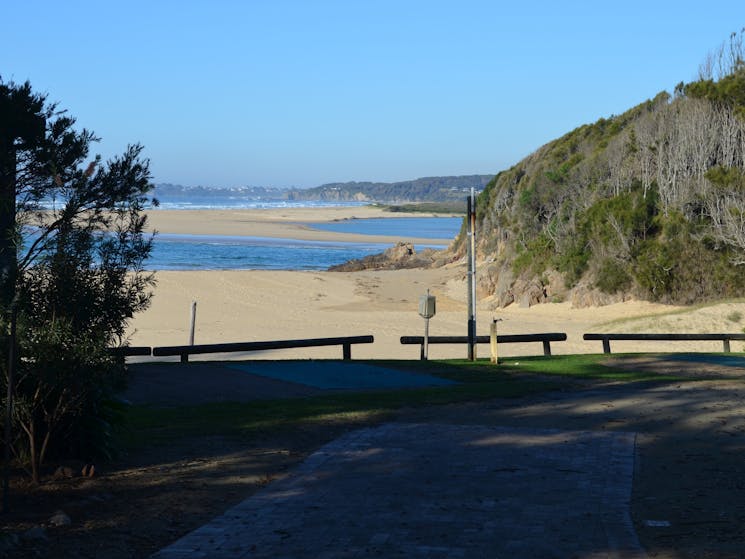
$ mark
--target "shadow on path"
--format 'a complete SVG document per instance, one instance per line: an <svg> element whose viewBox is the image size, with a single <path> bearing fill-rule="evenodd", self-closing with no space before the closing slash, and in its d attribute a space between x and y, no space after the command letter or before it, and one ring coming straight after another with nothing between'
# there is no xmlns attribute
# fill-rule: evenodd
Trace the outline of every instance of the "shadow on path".
<svg viewBox="0 0 745 559"><path fill-rule="evenodd" d="M273 484L153 556L159 559L207 557L438 557L646 557L638 544L629 514L634 455L634 434L447 425L390 423L349 433L317 451L289 476Z"/></svg>

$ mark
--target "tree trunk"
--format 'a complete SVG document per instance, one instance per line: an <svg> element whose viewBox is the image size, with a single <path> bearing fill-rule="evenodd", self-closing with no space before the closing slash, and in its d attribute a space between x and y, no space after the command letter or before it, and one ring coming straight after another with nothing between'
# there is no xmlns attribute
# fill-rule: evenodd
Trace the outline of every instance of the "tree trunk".
<svg viewBox="0 0 745 559"><path fill-rule="evenodd" d="M28 435L29 437L29 457L31 468L32 480L34 484L38 485L40 481L38 457L38 453L36 448L35 425L35 420L30 420Z"/></svg>
<svg viewBox="0 0 745 559"><path fill-rule="evenodd" d="M16 154L12 138L0 138L0 308L4 311L9 310L14 297L17 272L17 260L15 236L16 231Z"/></svg>

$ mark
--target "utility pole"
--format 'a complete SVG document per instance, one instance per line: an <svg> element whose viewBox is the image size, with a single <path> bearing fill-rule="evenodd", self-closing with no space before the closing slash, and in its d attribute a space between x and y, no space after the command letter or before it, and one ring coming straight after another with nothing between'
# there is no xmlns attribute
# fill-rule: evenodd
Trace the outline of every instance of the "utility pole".
<svg viewBox="0 0 745 559"><path fill-rule="evenodd" d="M477 357L476 346L476 295L475 244L475 191L472 186L467 205L467 232L468 286L468 360L475 361Z"/></svg>

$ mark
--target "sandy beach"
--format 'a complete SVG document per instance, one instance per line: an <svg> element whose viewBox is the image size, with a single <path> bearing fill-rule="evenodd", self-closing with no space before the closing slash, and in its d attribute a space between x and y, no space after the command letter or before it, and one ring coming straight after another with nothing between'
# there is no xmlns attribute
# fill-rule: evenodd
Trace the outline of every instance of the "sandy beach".
<svg viewBox="0 0 745 559"><path fill-rule="evenodd" d="M171 234L216 235L267 237L319 241L394 243L402 239L394 236L364 235L330 232L313 229L312 224L357 219L404 217L422 217L428 214L399 212L395 213L385 212L382 208L370 206L356 207L319 207L289 208L265 210L155 210L148 212L149 230ZM420 244L449 244L452 239L437 239L408 238L405 240Z"/></svg>
<svg viewBox="0 0 745 559"><path fill-rule="evenodd" d="M376 343L355 346L352 351L353 358L385 359L418 359L419 346L402 346L399 341L401 335L423 335L424 322L417 312L419 297L429 289L437 298L437 314L430 322L430 335L466 335L466 265L458 262L440 269L352 272L240 271L157 271L157 285L151 308L135 317L130 327L131 345L180 345L188 343L191 303L197 301L195 344L373 334ZM691 309L633 301L595 308L574 309L569 302L544 304L524 309L515 304L503 309L495 308L493 299L478 300L477 330L480 335L488 334L490 321L499 317L499 333L565 332L569 340L552 344L554 354L601 352L600 342L582 341L584 332L741 332L745 321L745 303L733 302ZM173 233L211 234L342 240L339 234L311 230L299 224L357 217L383 217L400 216L369 207L228 211L152 211L151 224L159 231ZM613 351L721 351L721 342L615 342ZM341 348L332 347L254 353L255 358L340 358ZM512 344L500 346L501 357L541 354L541 344ZM430 358L465 358L466 346L430 346ZM478 354L488 356L488 345L481 345ZM732 351L741 351L740 343L733 343ZM380 242L397 242L395 237Z"/></svg>

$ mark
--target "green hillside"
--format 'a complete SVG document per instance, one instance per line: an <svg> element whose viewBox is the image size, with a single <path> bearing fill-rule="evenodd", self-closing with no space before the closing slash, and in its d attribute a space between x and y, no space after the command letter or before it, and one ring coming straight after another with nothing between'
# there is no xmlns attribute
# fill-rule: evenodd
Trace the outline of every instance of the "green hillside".
<svg viewBox="0 0 745 559"><path fill-rule="evenodd" d="M472 187L479 191L492 179L494 175L467 175L463 176L426 177L413 180L390 183L374 182L351 182L326 184L313 188L289 191L288 199L336 201L370 201L386 203L429 202L463 201Z"/></svg>
<svg viewBox="0 0 745 559"><path fill-rule="evenodd" d="M478 257L485 262L481 270L481 289L497 296L501 305L527 297L533 301L589 297L588 304L616 301L629 296L670 303L686 303L742 295L745 282L745 72L741 31L706 61L696 82L678 85L672 95L664 92L624 113L580 127L546 145L511 168L496 175L477 200ZM457 257L464 253L463 238L456 246Z"/></svg>

